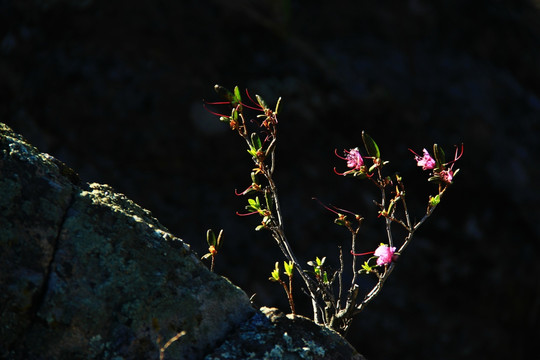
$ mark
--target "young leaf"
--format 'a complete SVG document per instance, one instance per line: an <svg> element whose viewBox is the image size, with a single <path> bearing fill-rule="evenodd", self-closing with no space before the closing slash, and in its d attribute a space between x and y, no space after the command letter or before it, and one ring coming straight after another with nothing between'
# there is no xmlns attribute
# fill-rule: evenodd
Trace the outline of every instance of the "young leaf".
<svg viewBox="0 0 540 360"><path fill-rule="evenodd" d="M371 272L373 270L371 266L369 265L368 261L365 261L363 265L362 266L362 270L366 272L367 273Z"/></svg>
<svg viewBox="0 0 540 360"><path fill-rule="evenodd" d="M435 197L429 196L429 205L430 207L434 207L438 205L440 202L440 194L436 194L438 195L434 196Z"/></svg>
<svg viewBox="0 0 540 360"><path fill-rule="evenodd" d="M253 211L257 211L261 210L261 206L260 201L258 197L254 198L256 199L248 199L248 204L246 207L247 210Z"/></svg>
<svg viewBox="0 0 540 360"><path fill-rule="evenodd" d="M256 98L259 104L263 109L267 109L268 108L264 100L263 100L261 96L257 95L256 94Z"/></svg>
<svg viewBox="0 0 540 360"><path fill-rule="evenodd" d="M241 103L241 96L240 91L238 87L239 86L235 86L234 91L235 102L238 104L239 103Z"/></svg>
<svg viewBox="0 0 540 360"><path fill-rule="evenodd" d="M276 281L278 281L280 280L279 267L279 262L276 262L275 265L275 269L271 272L272 278L270 278Z"/></svg>
<svg viewBox="0 0 540 360"><path fill-rule="evenodd" d="M231 102L231 104L235 107L237 104L236 99L234 94L226 88L220 85L216 84L214 87L214 89L218 95L222 97L224 99Z"/></svg>
<svg viewBox="0 0 540 360"><path fill-rule="evenodd" d="M275 115L278 115L279 106L281 101L281 97L279 97L277 101L276 106L274 112Z"/></svg>
<svg viewBox="0 0 540 360"><path fill-rule="evenodd" d="M262 145L262 143L259 136L255 133L252 133L251 135L251 139L253 147L254 148L257 150L261 149Z"/></svg>
<svg viewBox="0 0 540 360"><path fill-rule="evenodd" d="M329 282L328 278L327 273L328 272L324 271L323 276L323 282L324 284L328 284Z"/></svg>
<svg viewBox="0 0 540 360"><path fill-rule="evenodd" d="M443 147L440 147L436 144L435 143L433 147L434 153L434 155L436 163L436 167L440 169L444 166L445 162L445 154L442 148Z"/></svg>
<svg viewBox="0 0 540 360"><path fill-rule="evenodd" d="M216 247L216 237L212 229L208 229L207 232L207 242L209 246L213 246Z"/></svg>
<svg viewBox="0 0 540 360"><path fill-rule="evenodd" d="M254 184L259 184L258 179L257 181L257 176L255 175L258 175L254 172L251 172L251 177L253 185Z"/></svg>
<svg viewBox="0 0 540 360"><path fill-rule="evenodd" d="M378 146L374 140L365 132L363 130L362 135L362 137L366 150L368 153L368 155L372 157L377 159L380 158L380 151Z"/></svg>
<svg viewBox="0 0 540 360"><path fill-rule="evenodd" d="M223 229L221 229L217 237L215 248L218 249L220 248L223 240Z"/></svg>
<svg viewBox="0 0 540 360"><path fill-rule="evenodd" d="M291 260L291 262L288 262L284 261L285 274L289 276L289 277L293 275L293 272L294 264Z"/></svg>
<svg viewBox="0 0 540 360"><path fill-rule="evenodd" d="M238 119L238 111L236 107L235 106L232 110L231 114L231 118L229 120L231 119L235 121L239 120Z"/></svg>

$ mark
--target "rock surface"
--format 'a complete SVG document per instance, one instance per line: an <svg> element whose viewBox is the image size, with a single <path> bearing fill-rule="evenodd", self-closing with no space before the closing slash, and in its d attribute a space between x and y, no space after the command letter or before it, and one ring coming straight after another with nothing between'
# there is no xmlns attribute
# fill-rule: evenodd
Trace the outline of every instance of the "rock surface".
<svg viewBox="0 0 540 360"><path fill-rule="evenodd" d="M183 330L186 334L170 345L165 354L168 359L200 359L208 354L209 359L246 358L248 354L256 354L254 358L281 358L280 354L292 359L362 358L342 337L301 317L290 319L273 310L255 311L245 293L225 279L209 271L182 240L172 235L147 211L106 185L95 184L79 185L76 173L58 160L40 152L0 122L1 159L0 164L0 287L1 330L0 359L150 359L158 357L157 338L162 344Z"/></svg>
<svg viewBox="0 0 540 360"><path fill-rule="evenodd" d="M365 359L350 344L334 331L318 326L308 319L302 316L286 315L274 308L267 308L263 307L246 323L211 354L207 356L205 360L232 359L321 359L336 360L340 359L361 360Z"/></svg>

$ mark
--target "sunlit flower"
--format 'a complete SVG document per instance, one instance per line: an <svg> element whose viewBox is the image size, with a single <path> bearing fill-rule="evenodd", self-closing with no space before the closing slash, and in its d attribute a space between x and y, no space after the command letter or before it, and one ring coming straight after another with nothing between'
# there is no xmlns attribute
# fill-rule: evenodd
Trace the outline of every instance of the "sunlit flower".
<svg viewBox="0 0 540 360"><path fill-rule="evenodd" d="M422 167L423 170L430 170L435 168L436 164L435 160L431 156L428 151L424 148L423 151L423 155L422 157L418 155L411 150L415 156L415 160L417 161L417 165Z"/></svg>
<svg viewBox="0 0 540 360"><path fill-rule="evenodd" d="M346 153L347 166L355 170L360 170L360 168L364 165L364 161L360 153L358 148L354 148L349 151L345 151Z"/></svg>
<svg viewBox="0 0 540 360"><path fill-rule="evenodd" d="M391 263L396 249L395 247L389 247L386 245L382 244L375 250L374 255L378 257L377 261L377 265L385 265Z"/></svg>
<svg viewBox="0 0 540 360"><path fill-rule="evenodd" d="M371 176L367 172L363 157L362 157L358 148L354 148L349 150L344 150L345 157L339 155L335 149L336 156L343 160L347 161L347 167L351 169L343 173L339 173L334 167L334 172L339 175L345 175L352 174L356 176L359 175L364 175L368 177Z"/></svg>

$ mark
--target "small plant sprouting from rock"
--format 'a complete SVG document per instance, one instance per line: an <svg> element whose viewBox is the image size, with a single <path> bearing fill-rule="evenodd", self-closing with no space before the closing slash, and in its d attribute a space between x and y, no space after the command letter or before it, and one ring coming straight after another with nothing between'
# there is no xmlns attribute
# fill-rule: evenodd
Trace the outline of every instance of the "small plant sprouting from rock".
<svg viewBox="0 0 540 360"><path fill-rule="evenodd" d="M222 244L223 236L223 230L220 231L217 237L211 228L207 232L207 242L209 247L208 250L209 252L201 257L201 259L205 259L211 256L211 262L210 271L214 272L215 258Z"/></svg>
<svg viewBox="0 0 540 360"><path fill-rule="evenodd" d="M280 273L279 262L275 262L275 268L272 272L269 280L280 283L283 287L286 293L289 303L292 315L296 314L295 307L293 299L292 290L292 281L294 269L294 264L290 261L288 262L284 261L284 272L288 278L288 283L280 279Z"/></svg>
<svg viewBox="0 0 540 360"><path fill-rule="evenodd" d="M314 321L343 333L347 331L353 319L377 296L396 265L396 259L403 254L419 227L430 217L460 169L454 170L454 166L463 154L463 146L457 147L453 160L446 162L444 150L435 143L432 156L425 148L422 156L413 152L417 165L430 172L428 181L438 185L435 194L429 196L425 212L419 221L413 221L407 205L404 180L399 174L387 175L382 171L390 162L383 159L379 147L373 138L362 131L363 150L356 148L345 150L341 156L336 150L336 156L345 162L347 169L343 172L333 169L337 175L357 178L376 187L380 194L379 200L374 202L378 210L378 217L384 221L384 234L386 241L378 245L373 251L357 252L359 235L364 218L356 213L319 202L324 208L336 215L334 222L348 231L350 235L350 248L347 252L352 258L351 281L348 286L344 284L345 265L343 251L339 248L339 269L332 271L325 265L326 256L306 263L312 270L306 270L296 256L284 230L284 222L277 187L274 179L275 153L278 136L278 114L281 97L273 109L257 94L254 100L246 89L247 102L243 100L239 88L235 87L232 92L217 84L214 89L225 101L205 103L214 106L227 106L227 113L210 112L216 115L243 139L254 164L250 174L251 184L243 192L235 192L240 196L248 196L245 213L236 213L241 216L257 215L261 220L255 230L268 230L285 257L285 273L289 278L288 284L280 278L279 261L272 272L270 280L278 282L284 287L292 312L295 313L292 295L292 277L295 270L304 283L303 289L311 301ZM368 293L361 296L358 275L369 274L376 276L377 282ZM394 226L403 228L405 235L395 238ZM257 111L255 119L248 119L247 111ZM373 255L360 264L356 258ZM206 256L214 255L211 250Z"/></svg>

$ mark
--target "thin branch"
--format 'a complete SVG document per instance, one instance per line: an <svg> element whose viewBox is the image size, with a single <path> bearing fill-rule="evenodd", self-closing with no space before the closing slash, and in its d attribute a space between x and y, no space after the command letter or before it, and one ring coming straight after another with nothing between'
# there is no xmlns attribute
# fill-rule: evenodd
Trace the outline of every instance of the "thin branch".
<svg viewBox="0 0 540 360"><path fill-rule="evenodd" d="M336 309L337 312L341 309L342 289L342 280L344 269L344 264L342 247L340 245L339 248L339 255L340 267L338 281L338 299Z"/></svg>

